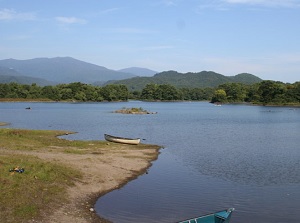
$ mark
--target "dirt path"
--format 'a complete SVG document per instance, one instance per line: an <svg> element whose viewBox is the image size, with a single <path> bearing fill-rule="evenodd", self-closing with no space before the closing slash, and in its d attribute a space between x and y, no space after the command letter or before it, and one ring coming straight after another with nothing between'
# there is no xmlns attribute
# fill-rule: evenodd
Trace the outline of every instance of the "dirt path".
<svg viewBox="0 0 300 223"><path fill-rule="evenodd" d="M50 152L44 151L5 151L5 149L0 149L1 154L2 153L10 152L9 153L23 154L36 156L46 161L62 163L78 170L83 173L83 177L81 181L77 181L73 187L68 188L69 203L62 206L58 209L54 211L52 215L48 216L43 216L42 222L49 223L62 223L69 222L76 223L99 222L109 222L97 216L95 212L90 210L94 205L97 198L98 197L125 184L129 181L144 173L151 164L151 162L157 158L158 154L158 149L136 149L136 147L128 148L127 145L124 149L110 150L100 148L97 153L79 154L74 154L64 153L58 148ZM37 222L35 219L30 222Z"/></svg>

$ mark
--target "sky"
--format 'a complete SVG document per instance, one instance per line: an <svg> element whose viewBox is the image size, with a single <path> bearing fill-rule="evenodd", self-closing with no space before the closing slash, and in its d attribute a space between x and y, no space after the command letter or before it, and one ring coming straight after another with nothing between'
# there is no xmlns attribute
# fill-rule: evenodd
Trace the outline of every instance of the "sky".
<svg viewBox="0 0 300 223"><path fill-rule="evenodd" d="M232 76L241 73L251 73L265 80L281 81L285 83L293 83L300 80L300 0L0 0L0 59L12 58L21 60L44 57L50 58L67 56L115 70L131 67L139 67L146 68L159 72L173 70L183 73L191 72L212 71L228 76Z"/></svg>

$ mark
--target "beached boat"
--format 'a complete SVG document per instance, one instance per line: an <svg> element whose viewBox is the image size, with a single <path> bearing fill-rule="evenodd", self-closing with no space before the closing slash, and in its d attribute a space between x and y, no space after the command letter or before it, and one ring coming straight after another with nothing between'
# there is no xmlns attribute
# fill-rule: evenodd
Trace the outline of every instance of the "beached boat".
<svg viewBox="0 0 300 223"><path fill-rule="evenodd" d="M136 139L131 138L127 138L115 136L110 135L106 134L104 134L105 140L112 142L127 144L129 144L136 145L140 143L140 138L134 138Z"/></svg>
<svg viewBox="0 0 300 223"><path fill-rule="evenodd" d="M229 223L231 216L231 215L234 210L234 208L230 208L227 210L225 210L202 216L197 217L193 218L178 222L179 223Z"/></svg>

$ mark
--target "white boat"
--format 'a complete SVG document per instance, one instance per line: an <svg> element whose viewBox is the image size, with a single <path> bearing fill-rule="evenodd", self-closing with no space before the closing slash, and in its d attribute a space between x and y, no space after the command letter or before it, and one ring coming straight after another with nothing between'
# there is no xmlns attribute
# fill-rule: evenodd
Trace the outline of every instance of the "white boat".
<svg viewBox="0 0 300 223"><path fill-rule="evenodd" d="M129 144L136 145L140 143L140 138L134 138L136 139L131 138L127 138L115 136L110 135L106 134L104 134L105 140L112 142L127 144Z"/></svg>

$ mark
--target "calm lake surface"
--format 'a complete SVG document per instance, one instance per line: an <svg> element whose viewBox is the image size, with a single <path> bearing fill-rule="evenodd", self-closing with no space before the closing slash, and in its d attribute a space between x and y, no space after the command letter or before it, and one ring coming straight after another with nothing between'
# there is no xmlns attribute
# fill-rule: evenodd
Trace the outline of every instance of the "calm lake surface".
<svg viewBox="0 0 300 223"><path fill-rule="evenodd" d="M10 122L9 128L48 129L58 129L79 132L76 134L67 136L68 139L93 140L104 140L104 133L129 137L141 137L144 143L158 144L164 146L158 159L154 161L149 173L141 176L120 189L107 194L98 200L95 207L98 214L116 223L143 222L172 222L233 207L237 210L232 215L232 223L246 222L276 223L299 222L300 198L300 108L235 105L215 106L206 102L176 102L172 103L131 101L116 103L0 103L0 122ZM117 114L111 112L124 107L141 107L151 112L159 112L152 115L131 115ZM25 110L29 106L32 110Z"/></svg>

